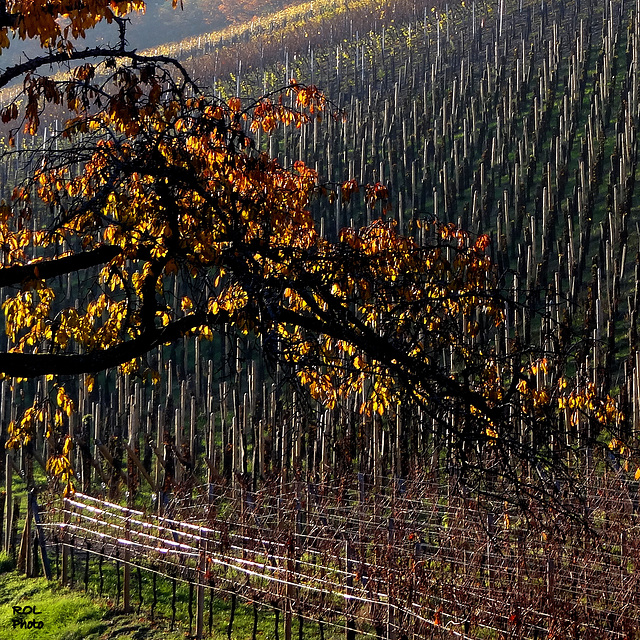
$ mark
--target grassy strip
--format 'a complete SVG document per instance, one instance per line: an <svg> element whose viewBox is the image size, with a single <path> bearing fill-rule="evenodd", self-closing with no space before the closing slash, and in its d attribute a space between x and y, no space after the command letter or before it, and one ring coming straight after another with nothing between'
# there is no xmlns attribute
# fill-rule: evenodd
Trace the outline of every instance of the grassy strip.
<svg viewBox="0 0 640 640"><path fill-rule="evenodd" d="M150 621L148 607L151 599L147 576L145 576L145 594L149 599L139 614L124 615L116 606L115 599L99 598L91 580L88 593L63 587L55 580L49 582L43 578L28 579L12 571L13 563L4 554L0 554L0 637L15 640L106 640L113 637L122 640L181 640L188 635L185 617L188 586L178 583L177 596L178 620L174 631L169 628L171 589L168 579L158 578L158 603L155 622ZM216 595L210 603L208 590L205 602L205 637L222 640L227 638L231 606L230 599ZM231 636L232 640L247 640L253 637L254 607L238 599ZM257 608L258 615L256 633L258 639L275 639L275 610L263 604ZM299 633L299 619L294 614L293 627L294 637L306 640L316 640L321 637L318 623L304 620L303 633ZM333 640L345 634L341 626L325 625L322 636L328 640ZM114 567L105 561L105 593L112 592ZM281 611L278 620L278 638L284 638L284 617ZM17 616L13 607L33 607L26 616ZM37 628L22 628L20 620L37 622ZM135 579L132 575L133 607L137 608ZM211 636L208 635L210 610L212 614ZM82 588L78 580L75 586Z"/></svg>
<svg viewBox="0 0 640 640"><path fill-rule="evenodd" d="M57 581L48 582L45 578L28 579L12 571L0 574L0 638L10 638L14 640L29 640L33 638L40 640L105 640L110 637L122 640L176 640L184 638L184 631L168 632L164 623L153 623L133 615L124 615L110 605L109 601L103 600L61 587ZM19 616L14 613L14 606L34 608L37 613ZM21 622L36 621L36 628L23 628ZM0 569L9 567L6 559L0 558Z"/></svg>

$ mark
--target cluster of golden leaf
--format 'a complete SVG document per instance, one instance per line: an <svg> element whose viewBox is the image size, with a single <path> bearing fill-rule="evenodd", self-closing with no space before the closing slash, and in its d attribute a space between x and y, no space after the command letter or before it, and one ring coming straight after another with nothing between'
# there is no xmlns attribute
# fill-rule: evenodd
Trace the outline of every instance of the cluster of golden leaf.
<svg viewBox="0 0 640 640"><path fill-rule="evenodd" d="M70 455L74 445L71 437L66 436L60 453L52 455L47 462L46 470L52 477L57 479L62 484L63 490L63 494L67 496L74 493L75 489L73 480L75 475L70 459Z"/></svg>
<svg viewBox="0 0 640 640"><path fill-rule="evenodd" d="M39 273L39 264L111 247L114 252L104 264L96 263L96 293L83 309L61 308L54 303L55 292L37 278L23 284L22 290L4 301L8 332L18 352L29 346L39 350L44 339L62 350L82 348L91 350L106 349L149 328L141 326L145 297L154 310L154 325L166 327L178 317L207 309L214 316L220 309L236 314L247 297L240 284L226 277L225 252L253 247L250 260L264 260L265 276L281 267L270 258L259 256L259 247L305 250L314 244L317 232L305 207L318 177L300 161L289 172L264 154L247 151L249 140L243 132L241 107L235 99L227 105L198 98L160 103L153 95L157 84L151 83L144 106L128 111L121 105L82 119L82 128L74 118L65 134L73 142L86 130L116 131L126 137L102 137L80 172L74 172L71 165L51 166L45 158L34 175L39 201L66 211L53 227L33 233L12 217L8 206L4 209L7 222L2 231L5 249L5 266L30 264ZM164 291L168 276L183 275L210 277L213 269L216 273L213 290L218 293L198 305L186 297L178 308ZM322 109L322 95L315 89L293 85L302 105ZM282 108L272 116L288 123L301 117L302 112ZM27 208L32 204L29 189L18 189L13 200ZM25 247L37 245L39 256L27 261ZM146 132L142 144L138 138L142 124ZM264 108L262 101L254 109Z"/></svg>
<svg viewBox="0 0 640 640"><path fill-rule="evenodd" d="M65 48L71 47L70 39L83 38L87 32L103 20L111 23L115 17L120 17L135 11L144 11L145 5L142 0L91 0L79 3L75 0L55 0L46 2L39 0L7 0L5 7L6 14L11 18L11 24L0 29L0 48L8 48L10 44L10 36L15 33L21 40L38 39L42 47L55 49L63 43Z"/></svg>
<svg viewBox="0 0 640 640"><path fill-rule="evenodd" d="M317 185L317 174L298 161L292 170L285 170L278 162L253 149L247 131L253 111L266 112L263 100L243 108L237 98L225 103L202 96L186 98L177 90L159 95L157 77L145 67L123 73L119 69L111 80L121 89L103 110L85 111L81 100L70 107L77 112L61 134L68 145L82 145L83 136L95 135L80 168L60 155L45 153L33 175L31 185L15 189L11 206L3 203L1 233L4 274L15 273L16 290L3 299L6 333L11 339L10 354L67 356L65 363L82 354L95 355L87 372L105 368L100 357L121 348L116 364L131 373L141 364L138 358L155 345L192 333L211 338L216 325L231 320L246 331L257 327L259 311L247 309L250 284L237 276L248 267L252 277L267 281L285 276L288 262L317 245L317 233L306 206ZM314 87L303 87L294 82L286 90L296 94L295 108L278 107L271 115L284 125L299 125L313 108L315 118L324 107L324 96ZM80 305L70 303L50 275L72 274L82 269L86 286ZM11 446L28 443L34 428L34 411L28 411L12 427ZM43 204L60 214L34 233L31 221ZM169 283L177 280L192 293L176 301ZM38 370L34 359L36 369L27 374L66 373L63 369ZM50 420L58 413L47 411L36 414ZM4 362L3 374L18 377ZM76 70L86 81L92 75ZM60 407L65 415L71 404Z"/></svg>
<svg viewBox="0 0 640 640"><path fill-rule="evenodd" d="M57 390L56 397L57 406L54 408L53 404L47 400L36 399L33 405L25 410L19 419L11 421L8 426L8 437L5 448L13 449L29 445L33 438L37 424L45 426L45 438L50 439L54 434L53 428L58 429L64 426L64 416L69 417L76 410L74 401L70 398L63 385L56 385Z"/></svg>
<svg viewBox="0 0 640 640"><path fill-rule="evenodd" d="M433 396L435 366L443 349L454 349L461 358L476 357L470 352L469 335L465 341L457 329L462 318L469 318L481 311L483 322L495 327L502 323L504 310L493 290L493 265L485 253L485 237L472 241L462 230L435 222L418 223L430 239L428 243L419 243L413 238L398 234L395 223L380 220L360 229L343 229L338 247L328 247L313 273L315 278L313 299L291 285L285 291L288 309L302 317L310 315L326 322L327 334L318 340L303 329L304 321L297 326L279 327L280 334L295 346L287 355L302 365L298 372L299 379L308 385L312 394L331 406L341 397L358 393L363 398L360 413L382 415L387 408L398 405L407 395L406 382L411 379L411 396L428 402ZM339 328L339 317L348 318L347 327ZM456 388L452 379L449 394Z"/></svg>

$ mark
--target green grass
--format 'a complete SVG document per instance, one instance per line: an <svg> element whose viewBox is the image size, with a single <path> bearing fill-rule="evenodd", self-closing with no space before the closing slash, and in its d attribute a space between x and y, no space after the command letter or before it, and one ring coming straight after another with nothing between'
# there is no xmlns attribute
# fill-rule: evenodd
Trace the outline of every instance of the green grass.
<svg viewBox="0 0 640 640"><path fill-rule="evenodd" d="M3 551L4 552L0 552L0 574L11 571L15 568L15 563L13 559L7 553Z"/></svg>
<svg viewBox="0 0 640 640"><path fill-rule="evenodd" d="M0 637L15 640L30 640L34 638L41 640L105 640L110 637L122 640L175 640L184 638L184 632L169 632L161 626L131 615L124 615L108 606L107 602L60 587L56 581L47 582L45 578L27 579L12 572L0 574ZM25 620L36 620L42 623L42 629L22 629L13 625L14 615L13 606L34 606L39 615L26 615Z"/></svg>
<svg viewBox="0 0 640 640"><path fill-rule="evenodd" d="M104 640L115 638L122 640L181 640L189 636L186 596L189 589L180 583L177 595L177 617L175 630L170 631L170 589L168 581L158 578L158 603L155 622L150 622L149 601L145 602L140 613L126 615L118 608L111 592L111 599L98 597L91 584L88 593L82 591L82 585L76 581L77 589L63 588L55 579L49 582L43 578L27 579L11 570L11 562L0 554L0 639L24 640ZM226 640L231 607L230 599L217 592L211 602L212 622L212 635L208 636L210 603L208 590L205 599L205 639ZM231 636L232 640L248 640L253 637L254 610L252 605L238 598ZM258 606L258 623L256 636L257 640L274 640L275 611L270 605ZM24 619L41 621L42 628L34 629L13 628L14 606L34 606L38 615L27 615ZM302 637L306 640L320 640L320 631L316 621L304 620ZM344 636L344 627L339 622L338 626L324 624L325 640L335 640ZM137 610L137 585L132 575L132 607ZM279 612L278 636L284 639L284 614ZM293 636L299 638L299 619L293 614ZM104 584L110 587L113 576L109 575ZM105 578L110 573L105 562ZM9 571L2 572L5 565Z"/></svg>

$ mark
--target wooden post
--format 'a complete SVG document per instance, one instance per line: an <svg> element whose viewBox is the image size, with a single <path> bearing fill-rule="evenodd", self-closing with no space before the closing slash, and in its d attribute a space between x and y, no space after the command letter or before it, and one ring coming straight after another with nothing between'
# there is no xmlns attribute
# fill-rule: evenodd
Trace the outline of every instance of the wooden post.
<svg viewBox="0 0 640 640"><path fill-rule="evenodd" d="M495 532L495 515L492 513L487 513L487 541L486 550L487 572L489 584L489 593L491 594L493 590L495 573L493 568L492 553L492 547L493 545L492 538Z"/></svg>
<svg viewBox="0 0 640 640"><path fill-rule="evenodd" d="M97 462L98 456L98 452L97 443L101 440L100 427L100 423L101 417L100 413L101 405L100 401L93 404L93 439L92 452L93 460ZM102 476L100 472L100 468L95 466L95 484L97 485L101 484Z"/></svg>
<svg viewBox="0 0 640 640"><path fill-rule="evenodd" d="M130 584L131 578L130 553L128 546L125 547L124 558L124 574L123 597L123 609L125 613L131 613L131 601ZM125 523L125 540L130 540L130 521L128 517Z"/></svg>
<svg viewBox="0 0 640 640"><path fill-rule="evenodd" d="M201 398L201 376L202 378L201 369L201 347L200 343L201 339L199 336L195 338L194 351L194 367L195 387L194 391L199 402Z"/></svg>
<svg viewBox="0 0 640 640"><path fill-rule="evenodd" d="M13 511L12 513L12 484L13 468L12 451L7 449L5 460L5 529L4 546L3 546L5 553L10 554L12 522Z"/></svg>
<svg viewBox="0 0 640 640"><path fill-rule="evenodd" d="M198 572L197 595L196 635L196 640L201 640L203 636L204 620L204 588L206 565L206 541L201 528L200 532L199 545L200 554Z"/></svg>
<svg viewBox="0 0 640 640"><path fill-rule="evenodd" d="M31 533L30 522L31 518L30 507L31 506L29 500L27 506L27 511L18 554L17 567L18 572L25 573L26 577L32 577L30 570L31 542Z"/></svg>
<svg viewBox="0 0 640 640"><path fill-rule="evenodd" d="M215 415L212 411L207 413L208 419L208 432L206 457L208 469L207 477L207 481L209 485L209 494L211 498L211 491L216 472L216 464L217 462L216 457L215 434Z"/></svg>
<svg viewBox="0 0 640 640"><path fill-rule="evenodd" d="M175 409L174 416L174 426L175 448L176 453L175 474L175 483L180 484L182 477L182 464L181 460L182 454L182 422L180 413L180 409Z"/></svg>
<svg viewBox="0 0 640 640"><path fill-rule="evenodd" d="M196 420L196 396L191 394L190 403L190 446L191 468L191 473L194 473L196 465L196 455L198 451L197 443Z"/></svg>
<svg viewBox="0 0 640 640"><path fill-rule="evenodd" d="M388 593L387 602L387 627L386 634L387 640L392 640L396 637L395 630L395 607L393 603L393 595L394 586L392 582L392 574L390 574L387 586ZM394 535L394 519L389 517L388 526L388 542L389 550L391 551L393 545Z"/></svg>
<svg viewBox="0 0 640 640"><path fill-rule="evenodd" d="M286 596L284 610L284 632L285 640L292 640L292 603L295 595L294 591L293 582L295 567L295 544L293 540L289 543L287 562L287 570L286 574L287 578L286 591Z"/></svg>
<svg viewBox="0 0 640 640"><path fill-rule="evenodd" d="M165 412L159 403L157 410L156 441L156 457L155 472L154 476L155 480L155 484L158 492L157 499L157 503L158 513L160 513L160 506L162 502L162 494L161 477L163 465L161 461L161 453L163 449L164 439L164 429L165 431L164 418Z"/></svg>
<svg viewBox="0 0 640 640"><path fill-rule="evenodd" d="M553 559L548 556L546 566L546 586L547 598L549 602L553 599L555 571L555 567Z"/></svg>
<svg viewBox="0 0 640 640"><path fill-rule="evenodd" d="M46 546L46 539L43 527L40 519L36 496L35 489L32 489L29 494L29 498L31 506L31 513L33 517L36 529L38 542L40 551L43 569L47 580L51 580L52 576L51 569Z"/></svg>
<svg viewBox="0 0 640 640"><path fill-rule="evenodd" d="M131 592L130 588L131 578L130 552L129 545L126 545L124 551L124 574L123 597L123 607L124 613L129 613L132 611L131 604ZM128 468L132 471L128 473L127 509L131 509L133 498L132 465L130 463ZM126 450L132 453L135 440L137 440L137 432L134 436L134 432L138 427L130 422L129 441L129 445ZM131 516L130 511L124 525L125 530L124 533L125 540L130 540ZM131 460L130 453L127 460Z"/></svg>
<svg viewBox="0 0 640 640"><path fill-rule="evenodd" d="M67 545L68 534L66 525L69 523L69 513L68 508L65 508L63 519L64 524L62 531L62 564L61 581L63 585L67 585L69 578L68 574L69 556L69 549ZM68 500L64 497L63 504Z"/></svg>
<svg viewBox="0 0 640 640"><path fill-rule="evenodd" d="M353 592L353 582L352 571L353 569L351 555L351 546L348 539L345 544L345 556L346 580L346 594L348 597L345 601L345 640L355 640L356 636L355 622L352 616L351 606L351 602L350 598Z"/></svg>

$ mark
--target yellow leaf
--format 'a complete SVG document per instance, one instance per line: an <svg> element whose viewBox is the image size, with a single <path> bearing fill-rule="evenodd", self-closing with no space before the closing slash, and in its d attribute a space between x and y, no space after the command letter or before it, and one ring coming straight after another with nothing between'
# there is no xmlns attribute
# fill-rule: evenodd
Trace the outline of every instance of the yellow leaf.
<svg viewBox="0 0 640 640"><path fill-rule="evenodd" d="M65 442L63 448L63 456L67 457L70 451L71 451L73 447L73 443L71 438L70 436L66 436Z"/></svg>

